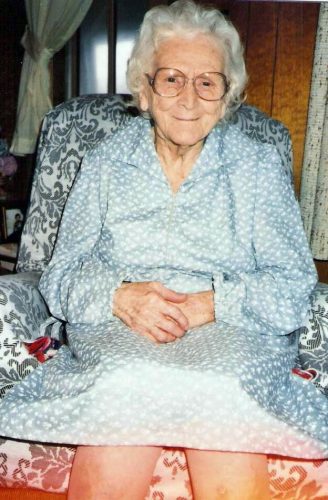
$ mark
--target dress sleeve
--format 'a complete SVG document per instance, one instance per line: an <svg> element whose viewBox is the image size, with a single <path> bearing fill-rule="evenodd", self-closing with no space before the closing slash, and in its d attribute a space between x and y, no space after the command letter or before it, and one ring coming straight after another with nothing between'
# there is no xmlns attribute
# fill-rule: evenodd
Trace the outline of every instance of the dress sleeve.
<svg viewBox="0 0 328 500"><path fill-rule="evenodd" d="M102 230L107 208L107 174L97 155L91 153L86 155L69 196L64 211L53 256L42 276L39 286L53 316L70 323L91 323L95 324L112 320L112 301L114 292L122 281L108 255L102 255L98 247L100 237L110 239L107 233L102 234Z"/></svg>
<svg viewBox="0 0 328 500"><path fill-rule="evenodd" d="M253 236L252 240L254 263L254 270L232 274L220 272L213 276L214 289L215 315L217 320L260 333L282 335L290 333L303 325L309 305L309 296L318 280L313 261L304 232L299 209L292 186L283 168L278 154L273 147L268 146L258 166L257 182L253 216Z"/></svg>

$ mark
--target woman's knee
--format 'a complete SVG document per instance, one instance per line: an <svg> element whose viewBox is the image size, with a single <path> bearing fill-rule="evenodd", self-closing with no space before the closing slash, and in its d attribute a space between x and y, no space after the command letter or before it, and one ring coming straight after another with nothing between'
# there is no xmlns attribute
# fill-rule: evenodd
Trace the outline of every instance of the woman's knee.
<svg viewBox="0 0 328 500"><path fill-rule="evenodd" d="M161 451L161 447L131 446L90 446L80 446L77 450L73 465L69 486L68 496L68 500L82 500L103 499L118 500L143 499L147 494L152 474Z"/></svg>
<svg viewBox="0 0 328 500"><path fill-rule="evenodd" d="M266 500L270 498L269 491L269 483L267 465L267 459L265 455L243 453L221 452L217 452L194 450L186 450L186 454L187 458L193 491L195 499L222 500Z"/></svg>

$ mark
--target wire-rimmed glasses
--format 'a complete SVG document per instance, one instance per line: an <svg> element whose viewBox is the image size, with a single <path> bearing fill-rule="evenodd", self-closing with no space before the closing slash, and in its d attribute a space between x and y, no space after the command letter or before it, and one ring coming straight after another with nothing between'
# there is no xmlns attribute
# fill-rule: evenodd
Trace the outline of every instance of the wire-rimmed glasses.
<svg viewBox="0 0 328 500"><path fill-rule="evenodd" d="M188 82L192 81L195 91L200 98L209 101L215 101L220 100L225 96L229 89L229 84L225 75L219 72L206 72L189 79L182 71L172 68L158 68L153 77L148 74L146 76L150 85L155 93L163 97L175 97L179 95L185 87Z"/></svg>

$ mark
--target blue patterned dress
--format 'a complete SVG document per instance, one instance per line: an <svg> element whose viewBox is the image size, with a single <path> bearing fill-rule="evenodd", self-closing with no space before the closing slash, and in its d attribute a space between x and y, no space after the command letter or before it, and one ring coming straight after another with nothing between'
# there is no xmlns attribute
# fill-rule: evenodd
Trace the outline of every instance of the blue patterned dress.
<svg viewBox="0 0 328 500"><path fill-rule="evenodd" d="M293 192L274 147L253 142L233 125L219 125L209 135L193 169L176 194L172 192L156 155L149 120L138 118L86 156L68 200L53 257L42 278L40 288L54 317L67 322L67 343L57 354L10 391L0 404L0 434L17 438L60 443L105 445L160 445L206 449L258 452L313 458L328 457L328 401L312 383L291 373L297 353L297 335L292 332L303 325L316 276L303 231L298 207ZM214 289L216 322L189 330L183 338L167 344L156 344L130 330L111 312L114 291L124 281L159 281L175 291L192 292Z"/></svg>

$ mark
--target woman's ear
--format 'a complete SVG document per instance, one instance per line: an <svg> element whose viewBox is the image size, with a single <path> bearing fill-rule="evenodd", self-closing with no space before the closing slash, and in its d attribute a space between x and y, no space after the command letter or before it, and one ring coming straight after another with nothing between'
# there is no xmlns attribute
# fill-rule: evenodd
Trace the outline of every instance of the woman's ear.
<svg viewBox="0 0 328 500"><path fill-rule="evenodd" d="M139 94L139 103L141 111L146 112L149 110L149 101L146 89L143 86Z"/></svg>
<svg viewBox="0 0 328 500"><path fill-rule="evenodd" d="M219 101L219 107L220 105L219 114L219 121L221 121L224 117L226 113L227 109L227 103L224 101Z"/></svg>

